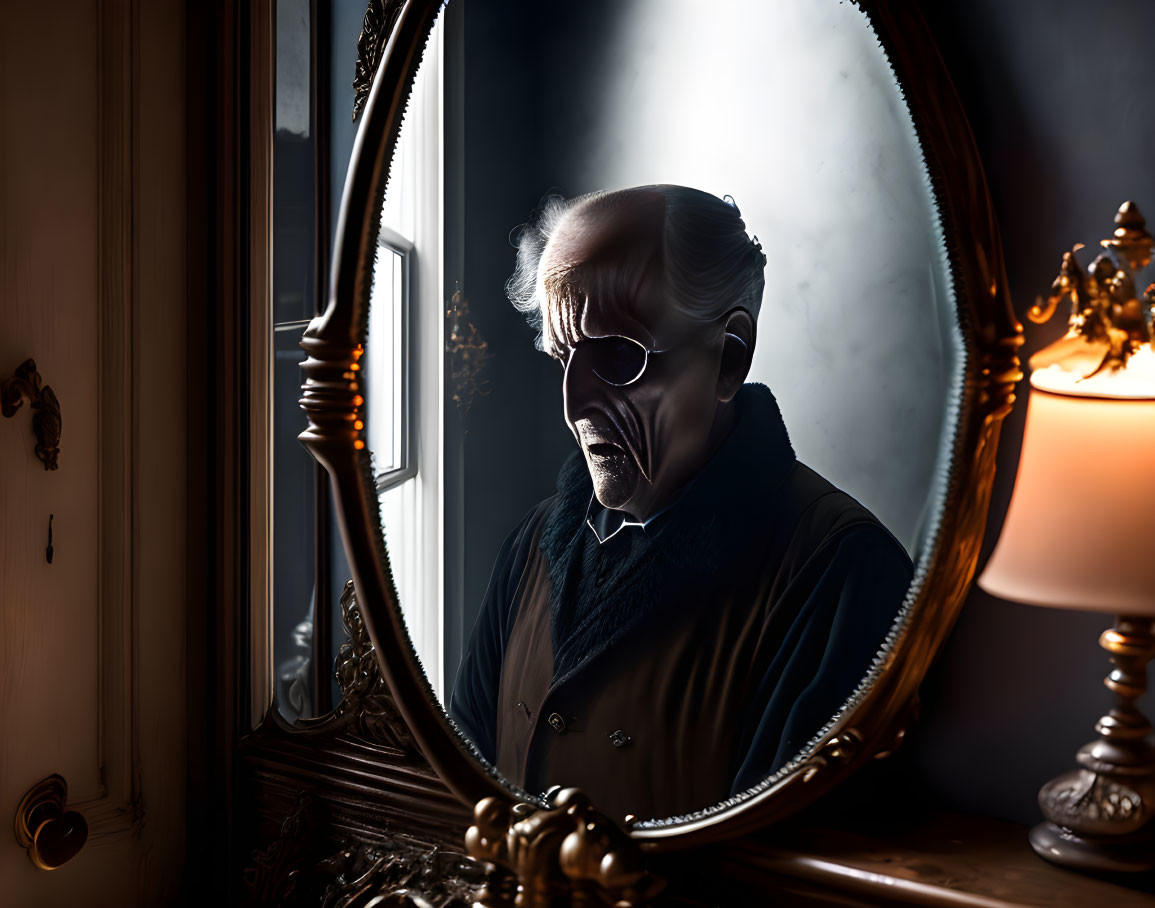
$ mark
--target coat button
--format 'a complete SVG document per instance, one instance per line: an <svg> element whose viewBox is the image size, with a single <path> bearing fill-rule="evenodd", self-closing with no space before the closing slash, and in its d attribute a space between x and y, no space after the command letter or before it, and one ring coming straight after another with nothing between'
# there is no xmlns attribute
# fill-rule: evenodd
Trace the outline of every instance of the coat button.
<svg viewBox="0 0 1155 908"><path fill-rule="evenodd" d="M555 712L550 714L547 720L548 724L559 734L563 733L566 729L566 723L563 717L559 713Z"/></svg>

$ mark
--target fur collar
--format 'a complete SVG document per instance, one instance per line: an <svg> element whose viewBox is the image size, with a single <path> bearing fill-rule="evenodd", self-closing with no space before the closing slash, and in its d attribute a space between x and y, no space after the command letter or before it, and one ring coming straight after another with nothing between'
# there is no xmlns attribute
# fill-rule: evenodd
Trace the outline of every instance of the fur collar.
<svg viewBox="0 0 1155 908"><path fill-rule="evenodd" d="M679 591L680 601L694 598L692 591L740 579L733 566L751 563L746 551L764 535L760 528L774 518L773 495L796 460L777 403L768 388L760 384L746 384L737 395L738 417L734 431L673 506L644 528L628 527L600 545L585 521L593 487L580 450L569 458L559 474L558 491L543 527L540 546L548 564L552 591L551 611L555 681L561 680L644 618L662 598L662 591Z"/></svg>

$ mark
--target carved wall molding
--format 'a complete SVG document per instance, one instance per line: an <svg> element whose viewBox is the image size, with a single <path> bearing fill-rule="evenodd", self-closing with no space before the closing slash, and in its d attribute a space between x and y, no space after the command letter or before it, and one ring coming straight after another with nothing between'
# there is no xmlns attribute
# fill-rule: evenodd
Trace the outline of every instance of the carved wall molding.
<svg viewBox="0 0 1155 908"><path fill-rule="evenodd" d="M100 168L99 249L100 343L98 459L100 480L99 497L100 628L102 676L98 765L101 781L99 796L80 805L95 838L139 828L144 816L138 718L147 699L133 682L140 622L135 608L141 586L138 576L141 477L135 466L143 446L136 442L134 431L140 399L136 389L145 366L138 352L136 338L142 329L135 312L143 276L137 258L143 240L135 228L140 193L140 111L136 99L139 78L140 12L135 0L111 0L100 5Z"/></svg>
<svg viewBox="0 0 1155 908"><path fill-rule="evenodd" d="M60 404L52 388L43 384L34 359L28 359L17 368L13 376L0 383L0 413L5 418L12 418L21 408L24 400L28 400L32 412L32 428L36 439L35 452L37 458L43 463L45 470L58 470L59 445L61 433L61 421Z"/></svg>

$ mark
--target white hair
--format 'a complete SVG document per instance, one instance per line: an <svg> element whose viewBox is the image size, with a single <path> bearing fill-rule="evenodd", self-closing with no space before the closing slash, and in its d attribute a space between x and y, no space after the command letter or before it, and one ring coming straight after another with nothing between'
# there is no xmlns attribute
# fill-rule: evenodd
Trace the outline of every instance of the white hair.
<svg viewBox="0 0 1155 908"><path fill-rule="evenodd" d="M736 203L693 188L663 184L615 191L602 191L567 199L557 195L547 196L511 240L517 249L516 268L505 286L510 301L538 332L535 345L543 350L542 314L554 293L545 283L540 266L545 249L566 215L581 208L619 204L624 195L645 192L662 196L665 206L662 256L671 304L687 317L699 321L712 321L739 307L746 310L756 322L765 285L764 270L766 258L757 239L749 236ZM564 282L551 277L551 285Z"/></svg>

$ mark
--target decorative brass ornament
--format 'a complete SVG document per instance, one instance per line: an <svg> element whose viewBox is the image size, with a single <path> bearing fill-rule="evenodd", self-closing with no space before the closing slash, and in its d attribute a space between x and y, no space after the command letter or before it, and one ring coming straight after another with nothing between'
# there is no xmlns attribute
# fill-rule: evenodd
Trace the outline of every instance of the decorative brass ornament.
<svg viewBox="0 0 1155 908"><path fill-rule="evenodd" d="M62 425L59 400L50 386L43 385L34 360L28 359L16 369L14 376L0 383L0 413L5 418L11 418L20 410L24 399L28 400L33 411L32 426L36 439L35 454L47 470L56 470L58 466L59 445Z"/></svg>
<svg viewBox="0 0 1155 908"><path fill-rule="evenodd" d="M1145 342L1155 348L1155 283L1150 284L1140 298L1136 288L1136 274L1150 264L1155 240L1148 231L1145 220L1134 202L1127 201L1118 210L1114 219L1116 228L1112 236L1099 242L1108 251L1099 255L1085 271L1076 255L1085 246L1078 244L1063 254L1060 270L1045 302L1040 295L1027 314L1033 323L1044 323L1052 317L1061 301L1069 301L1068 336L1061 341L1032 358L1032 366L1037 368L1074 355L1087 360L1091 371L1082 377L1089 378L1107 369L1120 370Z"/></svg>
<svg viewBox="0 0 1155 908"><path fill-rule="evenodd" d="M547 801L514 792L492 768L482 764L437 703L409 639L382 539L371 465L354 428L361 402L349 370L366 330L379 205L387 183L404 110L440 0L389 1L370 5L359 73L377 71L365 103L336 243L329 308L305 331L302 403L310 422L300 439L329 473L360 600L360 613L397 711L429 763L457 798L476 807L467 840L469 854L501 868L484 892L485 904L540 904L577 895L593 904L642 904L662 886L648 863L649 853L707 845L749 834L798 812L902 736L924 674L945 641L969 589L985 529L1001 423L1013 403L1023 334L1010 303L999 233L975 145L956 94L917 6L895 0L859 1L881 43L909 107L939 205L965 348L951 470L932 552L871 671L845 705L802 754L747 793L685 816L630 821L624 831L606 819L578 792L564 792ZM372 53L388 43L389 51L373 64ZM380 23L395 20L386 42Z"/></svg>
<svg viewBox="0 0 1155 908"><path fill-rule="evenodd" d="M549 797L554 807L548 809L495 797L480 800L474 810L475 825L466 832L466 849L471 857L494 865L499 870L476 897L479 903L490 908L545 908L561 904L606 905L627 908L648 904L664 887L664 881L648 871L639 845L610 820L599 813L583 793L573 789L555 789Z"/></svg>
<svg viewBox="0 0 1155 908"><path fill-rule="evenodd" d="M827 740L815 755L803 775L804 782L814 778L820 772L830 766L837 766L846 764L856 756L862 744L862 735L858 730L852 728L842 735L836 735Z"/></svg>
<svg viewBox="0 0 1155 908"><path fill-rule="evenodd" d="M77 855L87 841L88 835L87 821L80 813L66 809L68 786L64 778L56 773L38 783L24 795L16 811L15 830L17 842L26 850L33 865L42 870L56 870Z"/></svg>

